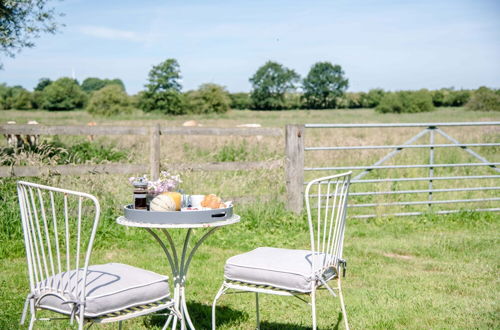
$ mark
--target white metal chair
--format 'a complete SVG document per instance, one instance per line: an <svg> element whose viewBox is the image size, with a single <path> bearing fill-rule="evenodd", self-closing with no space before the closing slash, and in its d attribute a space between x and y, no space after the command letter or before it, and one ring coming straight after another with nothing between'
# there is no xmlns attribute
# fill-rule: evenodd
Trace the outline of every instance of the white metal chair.
<svg viewBox="0 0 500 330"><path fill-rule="evenodd" d="M230 289L248 292L255 292L257 329L260 329L259 310L259 293L264 293L287 296L294 296L304 301L301 296L306 295L311 296L313 330L317 328L316 309L316 290L321 289L327 289L333 296L339 295L345 327L349 329L341 286L341 267L345 273L346 263L342 257L348 193L351 172L342 174L324 177L309 182L305 191L305 196L310 235L311 250L302 250L282 249L267 247L261 247L249 252L231 257L226 262L224 270L224 281L213 302L212 309L212 329L216 330L216 304L218 299ZM333 287L327 282L337 279L337 286Z"/></svg>
<svg viewBox="0 0 500 330"><path fill-rule="evenodd" d="M110 263L98 265L89 265L100 214L100 206L97 198L89 194L20 181L17 186L27 259L30 289L24 306L21 325L25 320L29 305L31 316L29 329L32 329L36 320L50 320L62 318L36 318L37 310L44 309L60 313L72 321L76 318L80 330L86 324L118 322L121 329L121 321L135 317L166 309L176 313L173 302L170 298L168 277L146 270L118 263Z"/></svg>

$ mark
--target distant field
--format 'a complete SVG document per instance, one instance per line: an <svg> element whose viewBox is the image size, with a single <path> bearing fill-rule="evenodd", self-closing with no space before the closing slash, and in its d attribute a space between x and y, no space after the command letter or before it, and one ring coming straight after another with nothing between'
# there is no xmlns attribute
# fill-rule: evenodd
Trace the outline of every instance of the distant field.
<svg viewBox="0 0 500 330"><path fill-rule="evenodd" d="M500 221L498 213L472 214L466 212L452 216L423 216L408 218L361 220L348 220L344 253L349 266L344 287L348 314L352 329L441 329L500 328L498 298L499 243L498 236ZM284 211L282 201L272 200L238 207L235 211L243 217L240 224L221 229L203 245L194 259L188 289L188 304L192 309L195 322L202 329L209 329L210 304L221 282L224 262L229 256L261 246L298 247L307 248L307 230L303 216L295 216ZM287 124L326 123L500 121L500 113L467 111L461 108L440 108L436 112L398 115L376 113L372 110L272 111L232 111L223 115L167 117L157 114L136 114L114 118L93 118L85 112L0 111L0 122L15 120L19 123L35 120L44 125L84 125L92 121L105 125L148 125L158 122L165 126L180 126L184 121L193 119L205 127L231 127L246 123L258 123L265 127L283 127ZM117 175L29 178L34 181L95 193L104 208L93 262L123 262L161 272L169 272L159 247L145 232L115 225L114 221L121 213L120 206L129 201L131 192L125 176ZM16 328L26 293L27 279L15 190L15 179L0 179L0 329ZM163 136L162 141L162 168L168 171L168 164L181 162L245 161L283 158L284 141L283 137L191 137ZM225 196L283 196L285 191L283 170L212 173L202 172L182 172L183 188L189 193L215 193ZM365 129L341 130L306 130L306 146L400 143L417 133L419 129L382 131ZM262 329L308 329L310 325L310 308L296 299L265 296L261 299ZM252 295L231 295L221 298L220 329L254 329L254 303ZM306 153L306 165L371 164L387 152ZM127 152L127 162L145 162L148 158L146 138L125 137L99 137L93 143ZM498 127L485 129L473 128L445 130L463 142L499 142L500 134ZM335 329L340 319L340 308L337 301L323 294L320 298L319 329ZM161 317L149 317L127 322L125 328L161 328ZM411 151L395 159L395 163L427 161L428 154ZM438 153L436 162L457 162L470 160L464 154L447 152ZM500 149L478 150L491 161L500 162ZM83 141L87 137L69 137L62 140L69 145ZM427 174L416 170L397 174L411 176ZM442 171L435 175L460 174L458 170ZM56 328L68 328L63 320ZM391 187L364 187L376 189L391 189ZM0 136L0 146L5 146L5 140ZM23 159L36 164L38 159ZM114 325L94 328L112 329ZM497 183L485 180L484 185Z"/></svg>
<svg viewBox="0 0 500 330"><path fill-rule="evenodd" d="M463 108L437 108L435 112L408 114L384 114L376 113L373 109L335 110L300 110L278 111L263 111L233 110L225 114L170 116L152 113L145 113L138 111L130 115L126 115L110 118L94 118L84 111L22 111L14 110L0 111L0 122L4 123L9 120L15 120L19 123L25 123L30 120L37 120L40 124L51 125L83 125L93 121L99 124L147 124L153 121L174 126L182 124L186 120L196 119L200 124L209 127L230 127L237 124L250 123L258 123L266 127L281 127L287 124L316 123L333 123L384 122L388 123L401 122L438 122L461 121L488 121L500 119L500 113L494 112L467 111Z"/></svg>

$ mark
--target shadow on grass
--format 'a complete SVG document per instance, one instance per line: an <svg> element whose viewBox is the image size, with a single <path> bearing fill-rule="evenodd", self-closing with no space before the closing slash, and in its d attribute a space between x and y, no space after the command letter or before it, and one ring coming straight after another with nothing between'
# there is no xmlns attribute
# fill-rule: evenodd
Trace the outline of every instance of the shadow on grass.
<svg viewBox="0 0 500 330"><path fill-rule="evenodd" d="M197 329L211 329L212 326L211 321L212 306L202 304L195 302L188 302L187 305L192 322ZM240 322L245 322L248 318L248 314L244 312L223 306L217 306L216 308L217 326L229 323L234 325ZM163 315L154 315L144 320L144 325L148 327L163 327L167 317Z"/></svg>
<svg viewBox="0 0 500 330"><path fill-rule="evenodd" d="M312 317L311 320L311 326L305 327L307 326L300 326L295 324L289 323L278 323L265 321L261 321L260 326L260 328L263 330L308 330L312 329ZM342 313L339 313L338 316L336 323L330 325L326 327L320 327L316 328L319 330L324 329L329 329L338 330L342 319Z"/></svg>

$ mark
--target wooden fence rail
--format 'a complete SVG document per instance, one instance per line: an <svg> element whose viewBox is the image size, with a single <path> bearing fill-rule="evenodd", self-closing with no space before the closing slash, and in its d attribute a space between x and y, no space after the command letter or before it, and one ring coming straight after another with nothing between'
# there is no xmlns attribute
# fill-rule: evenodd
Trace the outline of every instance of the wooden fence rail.
<svg viewBox="0 0 500 330"><path fill-rule="evenodd" d="M158 124L151 126L56 126L31 125L14 125L0 125L0 134L7 135L81 135L89 136L128 135L149 136L149 164L122 164L118 163L89 165L88 164L76 165L34 166L0 166L0 177L23 177L47 175L74 175L97 174L126 174L147 172L149 168L150 176L154 179L158 178L160 170L161 148L161 135L195 135L218 136L270 136L279 137L283 136L283 130L279 128L223 128L201 127L162 127ZM291 141L287 140L287 158L268 161L244 162L220 162L202 163L164 164L167 168L178 171L186 170L201 171L229 171L248 170L271 169L282 168L286 165L287 170L293 171L287 177L287 191L293 201L294 206L289 209L297 209L297 201L300 195L293 191L298 185L298 180L293 176L300 175L300 159L297 164L297 154L291 151L298 149L289 147L298 140ZM292 128L286 126L287 137L296 134L287 132Z"/></svg>
<svg viewBox="0 0 500 330"><path fill-rule="evenodd" d="M0 134L29 135L149 135L149 127L125 126L54 126L32 125L24 125L0 125Z"/></svg>

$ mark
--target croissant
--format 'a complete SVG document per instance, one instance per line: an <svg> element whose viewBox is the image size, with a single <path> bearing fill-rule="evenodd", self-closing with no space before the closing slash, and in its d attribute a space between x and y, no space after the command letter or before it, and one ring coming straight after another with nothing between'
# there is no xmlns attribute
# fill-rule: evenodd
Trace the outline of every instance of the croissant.
<svg viewBox="0 0 500 330"><path fill-rule="evenodd" d="M217 196L214 194L209 194L208 196L207 194L201 203L201 206L214 209L221 208L221 204L223 204L221 198Z"/></svg>

